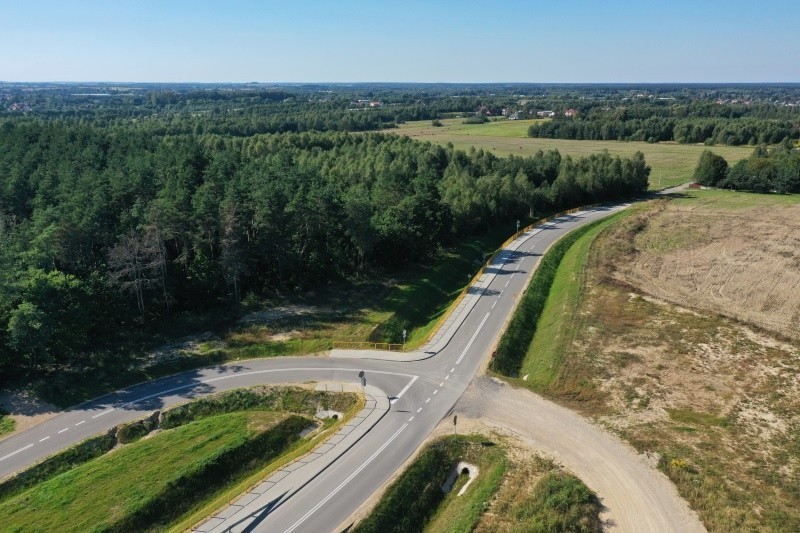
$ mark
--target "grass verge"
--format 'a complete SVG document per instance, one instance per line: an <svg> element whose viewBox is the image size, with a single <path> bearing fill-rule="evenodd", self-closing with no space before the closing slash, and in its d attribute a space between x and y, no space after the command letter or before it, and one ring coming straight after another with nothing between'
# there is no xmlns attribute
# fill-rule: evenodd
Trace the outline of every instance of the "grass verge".
<svg viewBox="0 0 800 533"><path fill-rule="evenodd" d="M363 409L365 402L363 396L358 396L356 402L350 404L343 417L336 421L328 421L322 431L317 432L310 438L300 440L292 445L277 459L273 461L263 468L220 489L216 495L204 501L199 502L193 508L188 510L181 518L170 525L169 530L176 533L188 530L241 494L270 475L283 466L301 457L323 443L330 437L342 426L346 424Z"/></svg>
<svg viewBox="0 0 800 533"><path fill-rule="evenodd" d="M755 287L765 282L772 290L768 306L751 304L768 318L786 318L778 302L794 301L792 292L775 284L791 282L793 256L791 249L798 196L757 195L724 191L700 190L634 206L624 218L598 233L588 249L576 243L564 259L556 277L564 279L564 290L552 289L532 344L523 372L530 372L529 381L513 380L589 417L623 437L639 451L654 459L697 513L708 531L800 531L800 427L796 416L800 397L795 378L800 372L800 347L796 340L722 316L735 310L743 298L730 298L738 275L751 298L759 298L766 292ZM676 306L652 289L665 280L672 283L666 293L678 301ZM695 298L700 285L705 292L700 298L688 299L680 290ZM764 271L767 264L790 266Z"/></svg>
<svg viewBox="0 0 800 533"><path fill-rule="evenodd" d="M505 453L502 448L480 436L449 436L431 442L389 488L373 511L353 529L354 533L381 532L408 533L426 531L469 531L473 529L484 509L483 505L497 489L506 467ZM464 480L460 480L448 495L443 494L442 488L459 460L477 465L481 472L462 497L455 496Z"/></svg>
<svg viewBox="0 0 800 533"><path fill-rule="evenodd" d="M89 462L113 450L117 445L136 441L156 429L172 429L207 417L241 411L253 410L298 413L309 416L313 416L319 407L346 413L345 418L354 416L363 406L363 398L353 393L332 393L299 387L258 386L245 389L237 389L200 399L136 421L120 425L105 434L93 437L54 455L0 483L0 502L81 465ZM309 444L310 440L302 440L297 449L305 449ZM323 433L342 425L340 421L324 429ZM287 460L294 458L293 449L287 452ZM316 443L317 436L311 440ZM284 464L280 460L275 464Z"/></svg>
<svg viewBox="0 0 800 533"><path fill-rule="evenodd" d="M592 225L565 244L566 250L552 277L552 281L543 307L537 319L533 335L525 352L521 365L520 375L529 377L523 383L529 388L537 392L543 393L554 387L557 380L561 375L566 352L573 341L575 331L573 327L583 294L583 279L590 247L598 235L605 229L628 213L621 213ZM562 379L557 386L561 388L569 387L571 391L562 393L586 399L596 393L595 388L590 380L580 379L568 382Z"/></svg>
<svg viewBox="0 0 800 533"><path fill-rule="evenodd" d="M507 328L498 344L497 355L491 362L491 370L512 377L517 377L523 365L524 360L538 327L539 322L555 280L559 266L570 248L583 236L590 233L599 226L608 224L620 215L614 215L608 219L597 221L572 231L557 242L549 249L541 260Z"/></svg>
<svg viewBox="0 0 800 533"><path fill-rule="evenodd" d="M310 420L304 417L279 413L249 412L214 416L167 431L123 448L57 476L0 504L0 516L4 516L4 527L10 531L38 530L57 531L77 531L104 530L114 531L159 529L165 522L184 512L194 502L207 496L220 482L272 460L298 438L298 433L310 424Z"/></svg>

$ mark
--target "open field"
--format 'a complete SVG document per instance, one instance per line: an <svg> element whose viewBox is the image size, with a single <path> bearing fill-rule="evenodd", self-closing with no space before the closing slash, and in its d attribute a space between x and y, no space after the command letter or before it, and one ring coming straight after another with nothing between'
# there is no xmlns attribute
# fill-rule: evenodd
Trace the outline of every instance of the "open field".
<svg viewBox="0 0 800 533"><path fill-rule="evenodd" d="M616 279L632 285L648 294L680 305L719 313L800 340L800 195L770 196L722 191L696 191L686 193L685 198L670 202L662 209L654 209L647 220L647 230L635 235L634 248L618 266L613 274Z"/></svg>
<svg viewBox="0 0 800 533"><path fill-rule="evenodd" d="M81 531L119 528L123 524L137 523L139 527L154 526L164 519L160 512L165 500L180 507L191 504L195 491L175 499L176 487L191 480L196 483L187 483L196 489L197 478L222 455L246 447L262 435L275 431L295 431L309 422L294 423L284 429L283 425L295 418L299 421L305 420L282 413L251 412L221 415L201 420L157 435L122 448L53 478L0 504L0 513L4 518L4 527L11 531L37 530L60 531ZM271 455L280 453L278 448ZM207 492L208 479L204 483Z"/></svg>
<svg viewBox="0 0 800 533"><path fill-rule="evenodd" d="M396 132L421 140L442 144L450 142L458 149L469 150L470 147L481 148L499 156L515 155L520 156L533 155L539 150L551 150L558 149L561 154L575 157L589 155L606 149L613 155L628 157L641 150L652 169L650 178L651 188L658 189L689 181L702 151L708 149L723 157L731 164L752 154L752 147L685 145L674 143L658 143L545 139L527 137L527 128L538 120L512 121L502 118L495 122L473 125L463 124L463 119L444 119L442 127L432 127L430 121L415 121L400 125Z"/></svg>
<svg viewBox="0 0 800 533"><path fill-rule="evenodd" d="M649 202L633 208L628 216L598 234L592 244L579 242L570 250L557 276L580 286L580 291L553 290L523 366L534 377L543 372L548 379L513 380L591 417L626 439L670 477L710 531L792 531L800 529L800 383L800 343L790 338L800 299L795 276L800 273L796 241L799 197L756 195L723 191L696 191L675 199ZM768 281L772 296L764 300L766 288L747 290ZM651 295L660 290L679 305Z"/></svg>

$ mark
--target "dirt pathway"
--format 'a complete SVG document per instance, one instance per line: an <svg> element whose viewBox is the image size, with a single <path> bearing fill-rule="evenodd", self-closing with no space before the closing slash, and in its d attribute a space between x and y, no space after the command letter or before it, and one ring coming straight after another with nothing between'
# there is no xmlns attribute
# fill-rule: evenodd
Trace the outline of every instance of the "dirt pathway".
<svg viewBox="0 0 800 533"><path fill-rule="evenodd" d="M572 472L597 493L606 509L602 517L610 530L625 532L700 532L705 530L697 516L680 496L672 483L629 446L575 413L546 400L527 390L513 388L499 380L479 375L456 405L454 411L458 416L462 431L469 429L471 419L479 419L482 424L516 437L534 449L549 456ZM452 417L442 423L452 429Z"/></svg>

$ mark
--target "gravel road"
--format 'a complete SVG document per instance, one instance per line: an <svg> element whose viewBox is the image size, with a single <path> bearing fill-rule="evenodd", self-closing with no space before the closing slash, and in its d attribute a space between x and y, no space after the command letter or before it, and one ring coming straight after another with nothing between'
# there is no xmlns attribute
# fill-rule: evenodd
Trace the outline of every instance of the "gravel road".
<svg viewBox="0 0 800 533"><path fill-rule="evenodd" d="M453 409L460 421L464 418L476 419L502 433L510 433L536 450L549 456L575 474L597 493L606 509L602 517L611 531L630 532L677 532L681 533L706 531L695 513L679 495L673 484L627 444L573 412L555 404L527 390L514 388L494 378L479 375L473 382Z"/></svg>

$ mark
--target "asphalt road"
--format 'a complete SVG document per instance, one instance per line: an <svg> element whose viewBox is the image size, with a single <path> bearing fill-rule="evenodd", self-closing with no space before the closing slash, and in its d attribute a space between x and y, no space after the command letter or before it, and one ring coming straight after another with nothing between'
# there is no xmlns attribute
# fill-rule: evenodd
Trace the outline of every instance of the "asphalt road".
<svg viewBox="0 0 800 533"><path fill-rule="evenodd" d="M368 383L382 390L391 398L399 397L380 422L335 463L299 489L293 496L278 507L256 513L251 524L241 526L244 531L329 531L344 520L397 470L457 402L476 374L511 310L530 273L547 247L570 230L624 208L620 207L599 209L564 217L557 222L525 235L510 245L519 249L501 254L485 275L493 278L446 346L438 353L426 359L410 362L329 358L274 358L235 363L188 372L126 389L68 411L26 431L0 442L0 479L64 448L117 425L206 394L258 384L324 381L359 383L358 372L364 371Z"/></svg>

